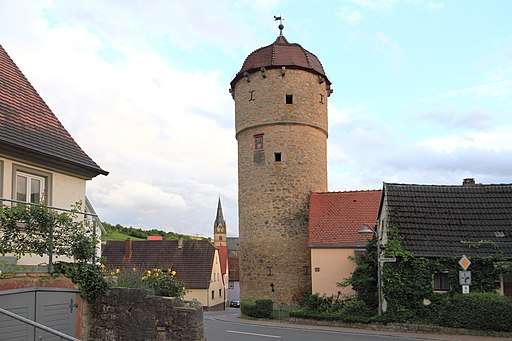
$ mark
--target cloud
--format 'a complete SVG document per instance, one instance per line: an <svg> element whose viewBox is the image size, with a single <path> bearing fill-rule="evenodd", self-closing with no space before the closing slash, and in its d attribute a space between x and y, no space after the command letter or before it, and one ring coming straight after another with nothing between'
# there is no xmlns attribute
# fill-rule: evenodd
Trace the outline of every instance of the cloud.
<svg viewBox="0 0 512 341"><path fill-rule="evenodd" d="M336 15L341 18L345 21L351 24L353 24L361 20L363 18L362 17L361 13L357 10L351 9L350 7L346 6L342 6L340 10L338 11Z"/></svg>
<svg viewBox="0 0 512 341"><path fill-rule="evenodd" d="M422 101L427 102L434 102L456 97L471 96L476 98L485 97L494 98L498 100L508 99L511 94L512 96L512 80L508 79L509 80L505 80L482 84L469 87L446 92L430 97L422 99Z"/></svg>
<svg viewBox="0 0 512 341"><path fill-rule="evenodd" d="M488 151L500 152L501 151L512 151L512 126L501 126L499 127L487 132L483 132L469 133L457 136L451 136L435 137L418 142L418 145L428 147L440 153L446 154L449 153L453 153L458 150L469 149L478 149L483 152Z"/></svg>
<svg viewBox="0 0 512 341"><path fill-rule="evenodd" d="M495 115L483 108L472 108L466 111L454 108L435 108L424 112L418 113L407 112L406 115L413 115L417 119L452 130L461 130L465 129L474 130L486 130L493 126L496 120Z"/></svg>
<svg viewBox="0 0 512 341"><path fill-rule="evenodd" d="M401 54L402 50L400 46L396 43L388 36L382 32L377 32L376 37L378 43L376 49L391 60L395 67L400 66L401 60Z"/></svg>
<svg viewBox="0 0 512 341"><path fill-rule="evenodd" d="M122 11L123 15L108 16L116 11L116 3L92 2L90 7L63 2L63 7L54 12L49 1L35 11L21 12L19 19L34 27L26 32L27 44L12 30L6 35L4 47L81 147L103 168L111 173L106 177L100 176L87 183L87 193L102 220L110 223L169 229L182 233L210 235L215 217L218 197L221 196L230 235L237 235L236 141L234 135L233 120L234 104L228 92L229 85L223 80L224 76L217 70L182 70L147 44L140 44L142 37L137 31L146 29L156 31L164 20L157 24L150 23L151 13L141 8L140 18L124 17L129 11ZM188 35L192 39L210 39L200 35L203 30L199 28ZM231 36L210 30L209 35ZM117 24L105 21L107 17L116 18ZM214 43L230 45L219 37ZM15 9L24 7L20 2ZM195 41L188 48L201 42ZM46 12L45 20L40 16Z"/></svg>

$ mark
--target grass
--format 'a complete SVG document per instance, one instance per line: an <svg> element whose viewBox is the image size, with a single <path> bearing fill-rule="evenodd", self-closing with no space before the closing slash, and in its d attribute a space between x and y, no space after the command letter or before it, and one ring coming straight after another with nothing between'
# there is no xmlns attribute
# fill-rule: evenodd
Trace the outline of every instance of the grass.
<svg viewBox="0 0 512 341"><path fill-rule="evenodd" d="M142 240L144 239L135 237L125 234L121 233L117 231L114 231L110 233L102 236L101 239L104 240L124 240L128 239L137 240Z"/></svg>

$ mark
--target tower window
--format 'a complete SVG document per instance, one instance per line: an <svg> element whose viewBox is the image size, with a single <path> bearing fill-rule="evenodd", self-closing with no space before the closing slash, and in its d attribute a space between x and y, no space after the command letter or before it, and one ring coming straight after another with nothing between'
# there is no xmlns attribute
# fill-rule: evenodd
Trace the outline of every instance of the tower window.
<svg viewBox="0 0 512 341"><path fill-rule="evenodd" d="M263 149L263 134L259 134L254 136L255 150L259 150Z"/></svg>
<svg viewBox="0 0 512 341"><path fill-rule="evenodd" d="M275 155L275 160L276 162L280 162L282 161L282 157L281 152L277 152L273 154Z"/></svg>
<svg viewBox="0 0 512 341"><path fill-rule="evenodd" d="M286 104L293 104L293 95L289 94L287 94L286 97Z"/></svg>

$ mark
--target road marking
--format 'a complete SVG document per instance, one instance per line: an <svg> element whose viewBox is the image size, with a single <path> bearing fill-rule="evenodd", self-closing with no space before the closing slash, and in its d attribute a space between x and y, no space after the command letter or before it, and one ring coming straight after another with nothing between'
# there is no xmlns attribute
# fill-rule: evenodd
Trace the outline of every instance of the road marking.
<svg viewBox="0 0 512 341"><path fill-rule="evenodd" d="M265 337L270 338L281 338L281 336L270 335L262 334L253 333L237 331L230 330L226 330L226 332L231 333L240 334L249 335Z"/></svg>

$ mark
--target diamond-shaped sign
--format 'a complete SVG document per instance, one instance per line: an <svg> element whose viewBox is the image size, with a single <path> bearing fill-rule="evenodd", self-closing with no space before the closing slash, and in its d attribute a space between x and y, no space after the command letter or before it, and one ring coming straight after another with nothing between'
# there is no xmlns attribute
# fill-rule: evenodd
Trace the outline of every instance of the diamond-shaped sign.
<svg viewBox="0 0 512 341"><path fill-rule="evenodd" d="M468 268L471 264L470 260L464 255L463 255L459 261L459 265L464 269L462 270L467 270Z"/></svg>

